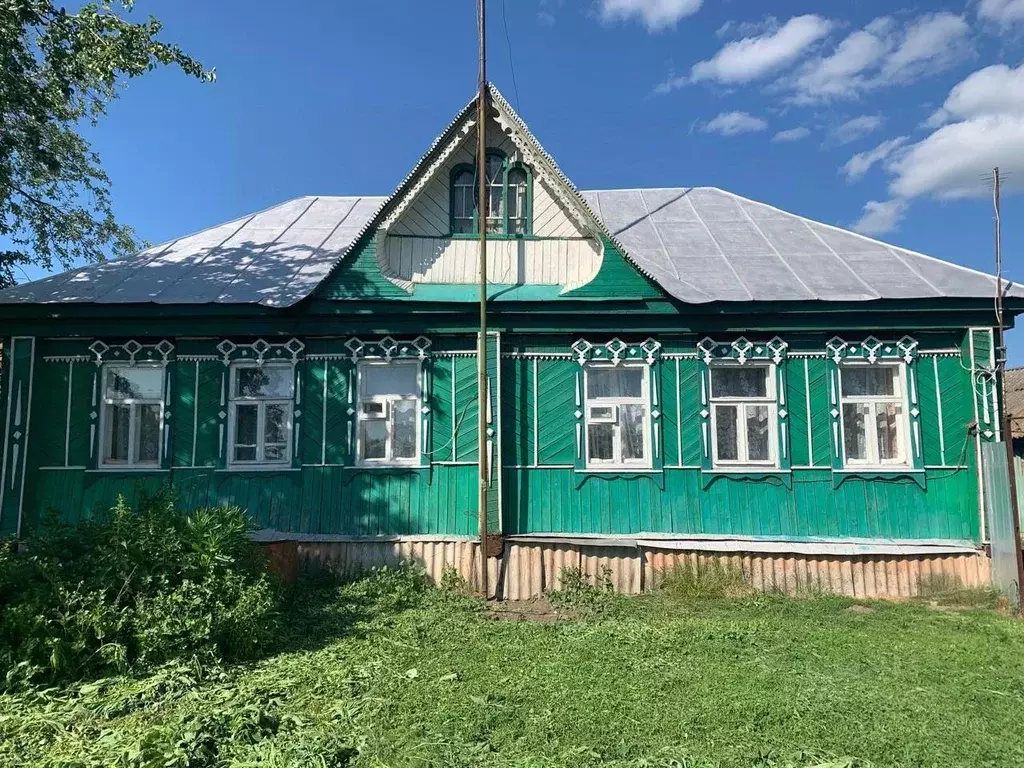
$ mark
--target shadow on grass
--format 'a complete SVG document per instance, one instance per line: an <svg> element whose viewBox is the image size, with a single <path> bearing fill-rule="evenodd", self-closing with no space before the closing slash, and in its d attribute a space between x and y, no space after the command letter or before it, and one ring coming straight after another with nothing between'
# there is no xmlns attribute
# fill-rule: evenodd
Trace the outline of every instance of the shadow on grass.
<svg viewBox="0 0 1024 768"><path fill-rule="evenodd" d="M396 568L386 567L367 572L351 579L343 579L324 569L306 569L293 586L287 588L283 594L279 638L268 656L289 652L317 650L345 638L363 638L385 629L389 622L400 613L421 606L429 591L434 589L420 569L405 566Z"/></svg>

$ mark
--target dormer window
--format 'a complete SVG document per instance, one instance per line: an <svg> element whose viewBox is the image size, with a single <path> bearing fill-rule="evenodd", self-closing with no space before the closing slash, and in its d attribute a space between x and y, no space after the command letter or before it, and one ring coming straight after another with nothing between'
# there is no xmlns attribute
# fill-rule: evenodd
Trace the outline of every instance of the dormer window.
<svg viewBox="0 0 1024 768"><path fill-rule="evenodd" d="M531 225L530 221L532 177L530 169L521 163L509 161L501 152L488 152L486 171L486 187L488 198L487 232L492 235L503 236L522 236L530 233ZM450 202L451 230L452 235L478 235L477 182L475 165L461 164L453 169L450 182L451 198Z"/></svg>

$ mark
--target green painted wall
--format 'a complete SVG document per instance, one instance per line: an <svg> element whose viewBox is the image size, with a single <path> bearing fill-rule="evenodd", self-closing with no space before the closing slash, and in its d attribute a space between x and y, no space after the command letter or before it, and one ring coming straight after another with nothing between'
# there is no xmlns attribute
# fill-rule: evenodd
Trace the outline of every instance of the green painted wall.
<svg viewBox="0 0 1024 768"><path fill-rule="evenodd" d="M827 360L820 354L830 333L803 338L792 345L813 357L790 356L785 370L793 470L787 477L756 480L711 476L701 471L700 380L694 345L703 335L659 337L669 355L655 361L661 422L659 450L665 470L645 475L599 475L577 470L575 425L577 361L569 356L571 340L587 333L542 336L501 334L500 377L496 359L488 367L501 420L502 494L491 493L492 526L500 512L505 533L633 533L724 534L796 538L853 537L979 539L974 437L966 429L975 416L970 373L960 356L949 356L967 334L932 334L921 349L944 349L942 355L922 355L917 362L925 471L922 480L842 478L831 471ZM344 338L306 338L298 373L301 426L293 470L268 472L226 471L221 440L225 367L215 350L218 338L177 340L171 375L169 470L133 474L95 470L96 423L93 393L99 369L84 351L91 340L18 342L8 352L4 381L21 382L24 396L32 374L33 403L23 517L30 527L51 507L71 521L168 481L177 487L184 507L226 503L245 507L259 525L302 534L371 535L426 534L472 535L476 532L477 450L476 361L472 334L434 338L429 361L429 455L424 467L402 470L364 469L353 466L349 391L355 376ZM14 496L6 491L2 527L11 532Z"/></svg>

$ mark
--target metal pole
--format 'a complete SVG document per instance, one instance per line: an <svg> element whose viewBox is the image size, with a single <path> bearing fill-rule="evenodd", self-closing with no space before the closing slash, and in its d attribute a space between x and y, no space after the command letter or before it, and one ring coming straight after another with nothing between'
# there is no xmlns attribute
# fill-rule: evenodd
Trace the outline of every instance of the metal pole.
<svg viewBox="0 0 1024 768"><path fill-rule="evenodd" d="M487 393L487 226L488 207L486 168L486 128L488 97L486 74L486 23L485 0L478 0L479 84L477 112L477 156L479 259L479 301L480 327L477 358L478 370L478 447L479 487L478 506L481 565L481 590L485 599L489 596L487 561L487 542L488 536L487 503L489 468L487 449L488 402Z"/></svg>
<svg viewBox="0 0 1024 768"><path fill-rule="evenodd" d="M1009 487L1017 571L1018 603L1018 613L1024 614L1024 551L1022 547L1020 516L1012 439L1012 426L1010 416L1006 407L1005 384L1005 372L1006 350L1003 299L1001 249L1001 204L1000 171L997 166L993 172L994 181L993 196L995 219L996 294L995 301L996 318L999 329L999 347L996 351L996 369L997 381L1002 387L1003 438L1006 449L1008 467Z"/></svg>

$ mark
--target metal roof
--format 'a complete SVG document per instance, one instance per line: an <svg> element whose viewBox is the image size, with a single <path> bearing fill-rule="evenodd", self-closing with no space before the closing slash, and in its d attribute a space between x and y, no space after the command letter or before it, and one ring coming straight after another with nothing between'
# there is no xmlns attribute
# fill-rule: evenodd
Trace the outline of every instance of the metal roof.
<svg viewBox="0 0 1024 768"><path fill-rule="evenodd" d="M692 304L719 301L863 301L881 299L946 298L994 298L995 277L818 222L713 187L589 191L581 194L633 259L675 298ZM1024 288L1014 283L1004 294L1024 298Z"/></svg>
<svg viewBox="0 0 1024 768"><path fill-rule="evenodd" d="M634 262L674 297L684 302L821 300L826 301L927 298L990 298L996 286L992 276L814 221L712 187L686 188L583 191L582 196ZM263 211L145 250L137 255L90 266L0 291L0 304L60 303L253 304L275 307L291 306L312 293L377 217L388 197L310 197L296 198ZM1012 285L1006 295L1024 297L1022 286Z"/></svg>
<svg viewBox="0 0 1024 768"><path fill-rule="evenodd" d="M309 295L346 254L386 200L382 197L324 197L310 196L293 199L259 212L150 248L132 256L88 266L0 291L0 303L55 303L258 304L274 307L289 307Z"/></svg>

